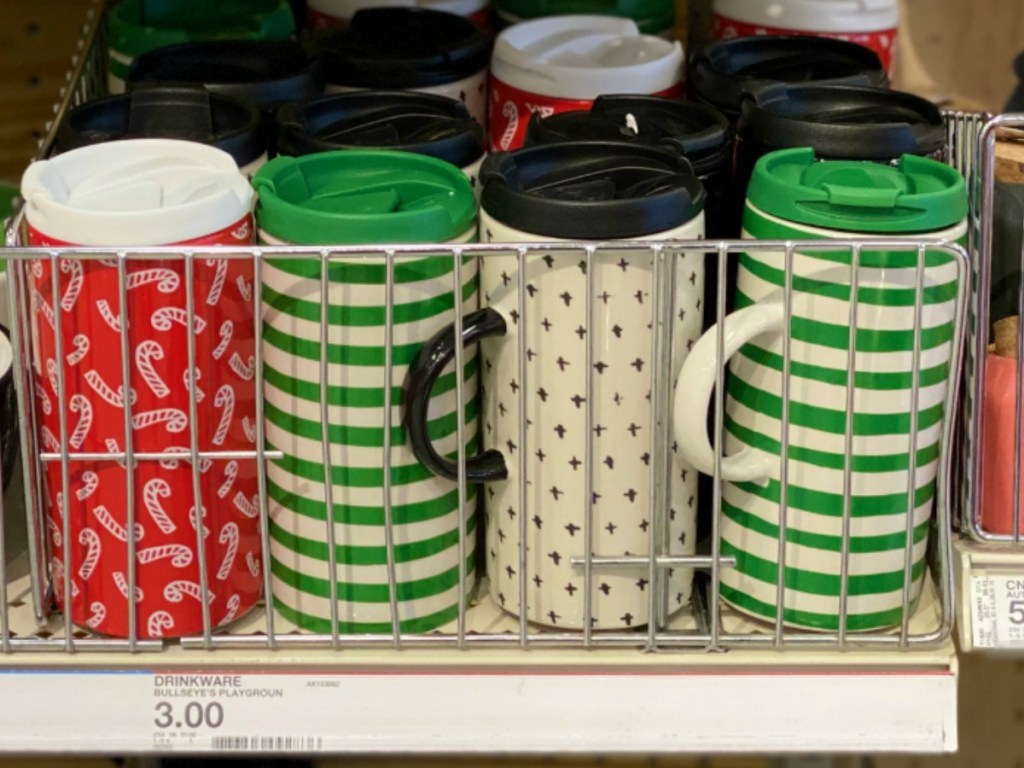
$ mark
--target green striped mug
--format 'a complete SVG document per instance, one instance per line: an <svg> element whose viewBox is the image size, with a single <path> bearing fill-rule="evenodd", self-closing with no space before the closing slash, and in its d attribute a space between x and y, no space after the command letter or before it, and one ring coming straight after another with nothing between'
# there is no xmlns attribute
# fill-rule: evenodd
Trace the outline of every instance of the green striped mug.
<svg viewBox="0 0 1024 768"><path fill-rule="evenodd" d="M475 496L471 487L461 513L456 483L437 477L418 461L405 441L400 398L408 365L428 339L452 321L455 303L455 261L452 255L419 254L394 260L390 287L393 321L391 367L386 367L388 267L383 257L348 255L329 261L327 297L322 294L320 259L269 258L263 267L265 428L268 447L282 451L284 458L269 462L268 480L273 598L277 613L303 630L330 633L335 616L339 633L379 633L392 631L388 541L385 532L385 408L391 408L390 473L391 552L400 629L407 633L430 631L454 619L458 614L460 518L466 521L466 591L474 585ZM395 151L339 151L296 158L280 157L267 164L253 180L260 197L256 213L261 241L267 244L466 242L475 239L476 203L469 181L459 169L437 159ZM468 351L463 369L465 403L456 402L456 373L448 369L430 394L429 427L443 453L456 455L457 427L461 409L467 443L475 444L477 424L477 355ZM461 306L467 314L477 307L476 259L466 257L461 272ZM327 424L321 418L321 358L327 356ZM327 499L332 501L335 572L331 574ZM320 321L323 301L328 301L327 350L322 349ZM322 445L327 436L330 482Z"/></svg>
<svg viewBox="0 0 1024 768"><path fill-rule="evenodd" d="M902 622L909 526L912 575L907 590L910 610L916 606L927 567L926 554L952 359L960 275L955 257L936 251L926 253L919 335L915 330L918 251L885 251L865 245L859 257L849 500L850 525L846 630L879 630ZM850 333L851 252L800 250L792 255L787 499L783 621L791 627L836 631L840 622L848 369ZM729 365L726 386L720 541L722 554L736 557L736 567L721 570L721 598L750 616L775 621L777 608L781 484L782 398L786 251L753 250L740 255L735 312L725 317L723 347ZM907 156L896 167L842 161L816 162L811 150L787 150L762 157L750 186L744 217L744 238L767 240L847 239L878 235L964 241L967 193L958 172L933 160ZM695 345L680 374L673 423L683 456L703 472L713 474L714 453L706 433L707 413L718 367L716 326ZM916 431L912 436L914 337L921 339ZM916 450L916 472L910 477L911 451Z"/></svg>

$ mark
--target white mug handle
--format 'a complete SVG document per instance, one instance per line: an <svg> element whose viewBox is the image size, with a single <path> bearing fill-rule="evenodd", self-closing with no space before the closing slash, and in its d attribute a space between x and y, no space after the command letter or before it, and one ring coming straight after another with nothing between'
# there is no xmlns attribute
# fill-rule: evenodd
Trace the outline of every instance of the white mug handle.
<svg viewBox="0 0 1024 768"><path fill-rule="evenodd" d="M717 361L717 324L705 332L688 354L676 384L674 398L674 432L683 458L700 471L711 476L714 472L714 450L708 437L707 415L715 385L718 365L725 365L740 348L757 336L784 330L784 305L780 302L763 302L741 309L724 318L724 361ZM734 455L722 457L720 474L724 480L736 482L765 482L780 463L778 457L747 445Z"/></svg>

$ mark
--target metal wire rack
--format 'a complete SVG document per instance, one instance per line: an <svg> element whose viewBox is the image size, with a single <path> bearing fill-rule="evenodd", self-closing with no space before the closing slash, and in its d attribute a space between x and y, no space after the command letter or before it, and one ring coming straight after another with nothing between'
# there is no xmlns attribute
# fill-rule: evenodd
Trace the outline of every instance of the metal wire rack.
<svg viewBox="0 0 1024 768"><path fill-rule="evenodd" d="M582 243L253 248L241 252L218 249L25 248L19 216L7 230L11 306L19 309L11 332L19 391L24 484L29 537L26 555L17 561L0 560L0 582L7 585L7 599L0 602L0 647L5 651L160 651L177 644L181 649L408 647L630 647L644 650L758 648L904 649L939 643L949 635L952 622L950 491L952 437L968 298L969 260L962 246L933 240L887 240ZM342 261L367 260L386 272L384 369L395 369L395 275L405 261L430 256L451 260L454 296L482 259L510 258L519 277L518 323L536 322L525 300L530 265L554 253L580 263L589 277L605 261L615 262L627 255L650 260L652 300L644 304L650 332L649 520L646 553L603 556L595 551L594 483L600 456L593 436L579 444L586 493L581 554L570 563L582 577L584 604L581 627L570 630L549 627L503 610L485 587L492 574L473 555L479 545L473 525L475 493L465 471L476 427L460 411L454 425L457 509L456 572L451 620L427 631L406 631L401 620L391 457L400 417L382 407L383 469L380 491L385 555L387 628L347 633L339 629L337 551L347 545L329 523L323 529L330 630L303 629L280 613L266 596L275 595L271 467L285 456L267 441L264 275L274 262L316 263L322 295L328 295L330 268ZM880 251L910 257L914 314L907 482L899 493L914 510L918 475L922 319L928 259L948 258L956 283L947 363L950 376L942 401L934 466L934 504L927 518L930 535L929 577L921 578L915 558L921 522L907 513L896 623L884 629L857 631L849 623L857 573L852 560L857 522L852 495L855 458L852 407L859 370L848 356L843 384L847 407L838 486L830 490L841 499L836 627L812 632L792 627L786 601L791 577L786 558L793 531L787 470L790 464L792 358L787 339L781 358L781 443L774 606L758 621L729 608L722 598L722 575L736 566L736 558L722 552L723 484L720 462L726 435L727 374L718 367L713 402L716 474L701 551L674 552L667 535L672 509L670 474L673 469L672 399L679 361L673 353L678 263L685 259L714 263L724 275L729 261L743 254L771 254L784 274L782 295L786 325L792 320L794 261L809 250L840 256L849 263L849 341L857 339L860 260ZM253 400L254 446L233 451L201 449L196 345L188 343L189 402L182 430L190 445L173 453L138 451L132 443L132 397L123 397L124 445L101 452L76 450L68 411L59 407L60 425L52 440L45 440L34 393L33 371L41 371L35 329L42 302L55 309L62 300L61 276L82 269L104 269L114 276L121 302L111 319L127 329L130 315L129 274L148 265L172 266L191 287L198 265L222 261L238 264L252 274ZM138 541L126 533L123 583L128 629L122 638L102 636L54 605L73 606L76 586L72 566L54 570L54 554L65 564L76 563L73 542L78 541L71 478L83 465L139 467L167 462L170 455L188 469L192 507L203 509L200 486L204 464L231 461L251 464L254 474L261 601L257 609L221 628L211 613L209 593L212 580L201 519L194 526L202 630L174 642L141 636L136 613ZM641 573L648 621L640 628L594 629L594 598L603 574ZM74 106L102 92L104 51L101 22L89 27L53 126ZM949 162L972 178L979 115L949 114ZM583 417L591 435L600 417L593 405L595 342L589 341L585 352L586 382ZM332 426L331 371L325 354L319 363L318 423ZM671 608L667 583L682 569L698 571L691 599ZM521 343L515 351L520 386L515 396L519 413L528 413L529 350ZM131 392L136 351L124 333L118 350L122 392ZM526 594L537 570L528 548L521 546L514 578L520 594ZM135 531L140 515L133 472L124 472L127 532ZM322 485L331 486L333 453L328 429L321 429ZM321 349L330 348L329 302L323 302L315 323ZM468 404L476 394L473 379L454 376L454 401ZM61 322L54 324L54 342L58 360L76 349ZM196 325L199 300L189 286L182 309L187 327ZM59 404L71 391L63 366L56 366L52 385ZM520 540L527 540L533 510L526 501L514 524ZM522 499L527 499L527 454L520 450L516 475ZM451 317L456 338L461 336L468 309L455 301ZM33 299L35 266L44 264L51 281ZM454 370L472 366L477 352L455 348ZM720 325L728 310L724 281L719 287L714 315ZM588 282L586 317L595 317L597 300ZM324 493L325 521L333 519L333 495ZM53 130L41 146L41 157L52 152ZM518 443L526 446L528 424L522 420ZM483 572L475 589L468 581L472 571Z"/></svg>

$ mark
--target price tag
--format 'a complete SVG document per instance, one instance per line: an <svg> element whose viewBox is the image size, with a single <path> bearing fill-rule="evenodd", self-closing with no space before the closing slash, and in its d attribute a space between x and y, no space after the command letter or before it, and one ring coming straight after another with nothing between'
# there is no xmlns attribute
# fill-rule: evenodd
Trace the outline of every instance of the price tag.
<svg viewBox="0 0 1024 768"><path fill-rule="evenodd" d="M971 581L972 618L973 640L976 648L1002 648L1007 649L1024 648L1024 577L1011 574L990 574L983 576L974 576Z"/></svg>

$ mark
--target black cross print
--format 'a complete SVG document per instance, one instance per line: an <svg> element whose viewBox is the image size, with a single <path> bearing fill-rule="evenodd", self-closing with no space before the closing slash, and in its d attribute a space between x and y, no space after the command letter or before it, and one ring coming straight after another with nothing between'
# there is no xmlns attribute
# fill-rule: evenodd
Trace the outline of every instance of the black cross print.
<svg viewBox="0 0 1024 768"><path fill-rule="evenodd" d="M557 486L553 486L550 490L552 494L555 501L559 500L560 495L565 494L562 490L557 488Z"/></svg>
<svg viewBox="0 0 1024 768"><path fill-rule="evenodd" d="M475 176L471 175L470 175L469 179L472 187L475 187L477 183L477 180Z"/></svg>
<svg viewBox="0 0 1024 768"><path fill-rule="evenodd" d="M560 371L564 372L565 368L570 365L570 362L566 360L561 356L559 356L555 363L560 367Z"/></svg>
<svg viewBox="0 0 1024 768"><path fill-rule="evenodd" d="M681 533L678 539L680 545L685 545L686 543L686 533L684 532L682 533Z"/></svg>
<svg viewBox="0 0 1024 768"><path fill-rule="evenodd" d="M603 374L604 370L610 366L600 361L599 361L593 365L599 374Z"/></svg>
<svg viewBox="0 0 1024 768"><path fill-rule="evenodd" d="M540 398L542 402L546 402L548 394L546 390L542 387L537 390L537 394Z"/></svg>
<svg viewBox="0 0 1024 768"><path fill-rule="evenodd" d="M464 103L465 103L466 99L466 95L465 91L460 91L459 94L459 100Z"/></svg>
<svg viewBox="0 0 1024 768"><path fill-rule="evenodd" d="M506 443L506 444L510 453L514 453L517 447L515 443L509 438Z"/></svg>
<svg viewBox="0 0 1024 768"><path fill-rule="evenodd" d="M692 285L695 285L696 279L696 274L695 272L691 272L690 280L689 280Z"/></svg>
<svg viewBox="0 0 1024 768"><path fill-rule="evenodd" d="M617 528L612 522L609 522L605 527L605 528L609 533L610 535L614 535L614 533Z"/></svg>
<svg viewBox="0 0 1024 768"><path fill-rule="evenodd" d="M630 364L631 366L636 368L638 372L642 372L644 361L639 357Z"/></svg>
<svg viewBox="0 0 1024 768"><path fill-rule="evenodd" d="M478 93L482 93L484 92L485 84L487 83L482 82L477 85L477 89Z"/></svg>
<svg viewBox="0 0 1024 768"><path fill-rule="evenodd" d="M631 613L628 612L621 617L620 616L620 620L624 622L627 626L631 626L634 618Z"/></svg>
<svg viewBox="0 0 1024 768"><path fill-rule="evenodd" d="M675 509L674 508L670 508L670 512L669 517L670 521L674 521L676 519L677 513Z"/></svg>
<svg viewBox="0 0 1024 768"><path fill-rule="evenodd" d="M503 530L499 528L498 531L498 537L500 542L504 542L506 538L506 535L505 535Z"/></svg>
<svg viewBox="0 0 1024 768"><path fill-rule="evenodd" d="M614 469L614 460L612 456L607 456L603 463L607 465L609 469Z"/></svg>
<svg viewBox="0 0 1024 768"><path fill-rule="evenodd" d="M612 295L605 291L598 295L604 304L607 304L608 300Z"/></svg>
<svg viewBox="0 0 1024 768"><path fill-rule="evenodd" d="M637 437L637 433L641 428L641 426L634 423L631 423L627 429L633 437Z"/></svg>
<svg viewBox="0 0 1024 768"><path fill-rule="evenodd" d="M578 265L581 271L584 275L586 274L587 264L585 259L579 262Z"/></svg>
<svg viewBox="0 0 1024 768"><path fill-rule="evenodd" d="M682 469L681 472L681 480L685 482L687 480L688 474L688 470L686 469ZM672 452L675 453L675 451Z"/></svg>
<svg viewBox="0 0 1024 768"><path fill-rule="evenodd" d="M634 295L638 302L638 303L643 304L643 301L644 293L642 290L638 290Z"/></svg>
<svg viewBox="0 0 1024 768"><path fill-rule="evenodd" d="M542 585L543 581L539 575L540 574L533 576L533 580L535 584L538 588Z"/></svg>
<svg viewBox="0 0 1024 768"><path fill-rule="evenodd" d="M495 491L492 487L488 487L487 489L489 498L493 499L495 496Z"/></svg>
<svg viewBox="0 0 1024 768"><path fill-rule="evenodd" d="M598 500L601 498L601 494L597 493L598 492L593 492L592 495L592 504L597 504Z"/></svg>
<svg viewBox="0 0 1024 768"><path fill-rule="evenodd" d="M611 588L607 583L602 582L599 587L599 590L606 596L610 594Z"/></svg>
<svg viewBox="0 0 1024 768"><path fill-rule="evenodd" d="M638 492L634 489L631 488L626 492L623 495L629 499L631 503L634 503Z"/></svg>
<svg viewBox="0 0 1024 768"><path fill-rule="evenodd" d="M519 386L515 380L513 379L510 383L510 387L514 393L518 392Z"/></svg>
<svg viewBox="0 0 1024 768"><path fill-rule="evenodd" d="M488 372L492 370L492 363L490 359L489 358L485 358L485 366Z"/></svg>
<svg viewBox="0 0 1024 768"><path fill-rule="evenodd" d="M646 452L640 456L641 460L645 465L649 466L650 462L650 457L651 459L649 452Z"/></svg>
<svg viewBox="0 0 1024 768"><path fill-rule="evenodd" d="M503 403L504 402L499 402L498 407L500 415L504 416L507 412L507 410Z"/></svg>
<svg viewBox="0 0 1024 768"><path fill-rule="evenodd" d="M507 509L506 511L509 517L509 518L514 520L516 516L516 512L514 508L510 505Z"/></svg>
<svg viewBox="0 0 1024 768"><path fill-rule="evenodd" d="M503 593L499 592L498 596L500 603L504 606L506 602L506 598Z"/></svg>
<svg viewBox="0 0 1024 768"><path fill-rule="evenodd" d="M511 281L510 277L504 270L501 274L501 278L503 285L507 287Z"/></svg>
<svg viewBox="0 0 1024 768"><path fill-rule="evenodd" d="M531 298L537 293L539 289L531 283L527 283L527 290L528 294Z"/></svg>
<svg viewBox="0 0 1024 768"><path fill-rule="evenodd" d="M559 424L553 429L558 435L560 439L564 439L564 437L567 431L563 425Z"/></svg>
<svg viewBox="0 0 1024 768"><path fill-rule="evenodd" d="M692 350L692 348L694 344L694 340L692 339L688 339L687 342L687 349L688 351Z"/></svg>
<svg viewBox="0 0 1024 768"><path fill-rule="evenodd" d="M687 506L692 509L694 502L694 497L691 495L688 499Z"/></svg>
<svg viewBox="0 0 1024 768"><path fill-rule="evenodd" d="M649 521L647 519L643 519L639 525L639 527L642 531L646 533L650 525Z"/></svg>
<svg viewBox="0 0 1024 768"><path fill-rule="evenodd" d="M538 516L540 515L535 514L532 521L538 529L542 529L543 520Z"/></svg>
<svg viewBox="0 0 1024 768"><path fill-rule="evenodd" d="M557 624L557 620L562 617L553 610L551 610L547 615L550 620L552 624Z"/></svg>
<svg viewBox="0 0 1024 768"><path fill-rule="evenodd" d="M510 579L514 577L516 573L516 572L511 565L507 565L509 566L506 566L506 570L507 574Z"/></svg>
<svg viewBox="0 0 1024 768"><path fill-rule="evenodd" d="M678 452L678 442L674 440L671 446L671 450L674 454ZM683 478L685 481L685 476Z"/></svg>
<svg viewBox="0 0 1024 768"><path fill-rule="evenodd" d="M581 325L579 325L575 332L581 340L585 338L586 334L586 329Z"/></svg>
<svg viewBox="0 0 1024 768"><path fill-rule="evenodd" d="M548 555L553 561L556 566L559 565L562 558L560 554L556 551L549 553Z"/></svg>
<svg viewBox="0 0 1024 768"><path fill-rule="evenodd" d="M565 529L569 532L570 536L574 537L575 535L581 528L573 523L570 522L569 524L565 525Z"/></svg>
<svg viewBox="0 0 1024 768"><path fill-rule="evenodd" d="M578 394L569 399L574 403L577 409L580 409L582 404L587 400Z"/></svg>
<svg viewBox="0 0 1024 768"><path fill-rule="evenodd" d="M519 314L517 310L513 309L508 313L513 321L513 324L518 324Z"/></svg>
<svg viewBox="0 0 1024 768"><path fill-rule="evenodd" d="M569 462L575 472L582 463L575 455L574 455Z"/></svg>
<svg viewBox="0 0 1024 768"><path fill-rule="evenodd" d="M640 591L644 591L646 586L650 582L644 578L640 578L636 583L636 585Z"/></svg>
<svg viewBox="0 0 1024 768"><path fill-rule="evenodd" d="M621 338L622 336L623 328L616 323L611 329L616 338Z"/></svg>
<svg viewBox="0 0 1024 768"><path fill-rule="evenodd" d="M595 426L593 431L600 437L603 432L607 430L607 428L599 424Z"/></svg>
<svg viewBox="0 0 1024 768"><path fill-rule="evenodd" d="M570 594L568 595L573 596L575 591L578 591L578 587L569 582L565 588L565 590Z"/></svg>
<svg viewBox="0 0 1024 768"><path fill-rule="evenodd" d="M552 324L546 316L541 323L542 327L546 330L544 331L549 332L552 326Z"/></svg>
<svg viewBox="0 0 1024 768"><path fill-rule="evenodd" d="M624 400L624 397L620 393L616 392L613 398L614 403L618 406L620 406Z"/></svg>
<svg viewBox="0 0 1024 768"><path fill-rule="evenodd" d="M526 351L527 358L528 362L532 362L532 360L536 355L536 354L532 349L528 348Z"/></svg>
<svg viewBox="0 0 1024 768"><path fill-rule="evenodd" d="M549 269L553 268L553 264L554 258L549 254L545 254L542 258L545 263Z"/></svg>
<svg viewBox="0 0 1024 768"><path fill-rule="evenodd" d="M496 553L493 549L489 549L489 556L492 560L496 559Z"/></svg>
<svg viewBox="0 0 1024 768"><path fill-rule="evenodd" d="M486 234L486 237L488 241L493 241L494 237L492 232L489 228L485 230Z"/></svg>
<svg viewBox="0 0 1024 768"><path fill-rule="evenodd" d="M542 463L545 459L547 454L545 454L542 450L538 448L535 454L537 458Z"/></svg>
<svg viewBox="0 0 1024 768"><path fill-rule="evenodd" d="M567 291L562 294L558 295L564 302L567 307L571 305L572 297L570 293Z"/></svg>
<svg viewBox="0 0 1024 768"><path fill-rule="evenodd" d="M686 313L685 309L680 309L678 316L679 321L684 321Z"/></svg>
<svg viewBox="0 0 1024 768"><path fill-rule="evenodd" d="M491 433L493 430L492 426L489 422L485 424L486 428L486 432Z"/></svg>
<svg viewBox="0 0 1024 768"><path fill-rule="evenodd" d="M677 605L682 605L684 597L683 593L677 593L675 597L675 599L677 603Z"/></svg>
<svg viewBox="0 0 1024 768"><path fill-rule="evenodd" d="M490 294L489 293L485 291L484 296L485 304L490 304L491 302Z"/></svg>
<svg viewBox="0 0 1024 768"><path fill-rule="evenodd" d="M623 256L620 261L617 265L625 272L629 264L629 263Z"/></svg>

